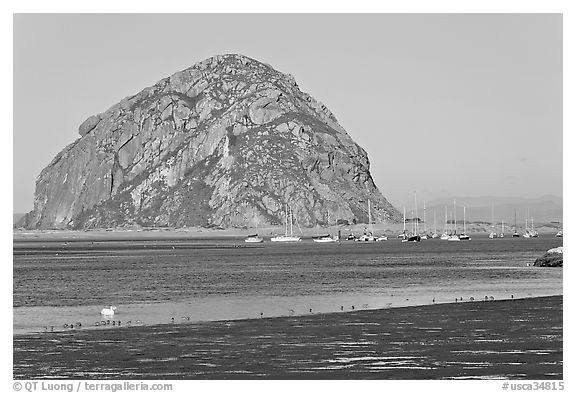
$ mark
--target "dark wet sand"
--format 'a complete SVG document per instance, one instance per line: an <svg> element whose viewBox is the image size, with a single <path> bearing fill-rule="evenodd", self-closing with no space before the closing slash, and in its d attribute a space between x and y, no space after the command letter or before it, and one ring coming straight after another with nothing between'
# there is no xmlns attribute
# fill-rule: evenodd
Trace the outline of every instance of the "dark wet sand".
<svg viewBox="0 0 576 393"><path fill-rule="evenodd" d="M75 379L390 379L501 378L520 379L563 379L563 296L546 297L499 301L482 301L292 317L271 318L191 324L181 323L143 327L129 327L14 336L14 379L29 379L61 377Z"/></svg>

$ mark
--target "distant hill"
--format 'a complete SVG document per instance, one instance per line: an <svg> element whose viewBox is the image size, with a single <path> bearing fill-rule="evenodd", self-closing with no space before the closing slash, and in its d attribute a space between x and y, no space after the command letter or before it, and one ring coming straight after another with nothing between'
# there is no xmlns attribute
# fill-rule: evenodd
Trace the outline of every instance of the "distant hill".
<svg viewBox="0 0 576 393"><path fill-rule="evenodd" d="M492 222L492 205L494 205L494 220L498 223L503 220L507 223L514 224L514 211L516 208L516 219L518 226L523 226L527 217L530 224L532 216L535 223L563 222L563 201L561 197L550 195L545 195L534 199L527 198L513 197L492 197L488 196L476 197L462 197L437 199L427 203L426 214L428 221L433 217L433 212L435 209L438 222L442 222L444 218L444 210L446 205L449 216L453 210L454 199L456 200L457 210L457 220L463 219L463 207L466 206L466 221L481 221Z"/></svg>

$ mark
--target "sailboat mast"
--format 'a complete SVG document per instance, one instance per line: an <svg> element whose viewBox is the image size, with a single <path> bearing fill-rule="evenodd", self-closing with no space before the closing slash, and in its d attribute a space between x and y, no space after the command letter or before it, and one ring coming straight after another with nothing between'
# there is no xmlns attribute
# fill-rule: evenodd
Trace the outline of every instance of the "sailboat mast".
<svg viewBox="0 0 576 393"><path fill-rule="evenodd" d="M434 232L436 235L437 231L436 220L436 216L435 209L433 210L434 218Z"/></svg>
<svg viewBox="0 0 576 393"><path fill-rule="evenodd" d="M293 236L293 215L291 207L290 208L290 236Z"/></svg>
<svg viewBox="0 0 576 393"><path fill-rule="evenodd" d="M466 221L465 214L466 208L464 205L463 210L463 224L464 232L463 232L465 235L466 231Z"/></svg>
<svg viewBox="0 0 576 393"><path fill-rule="evenodd" d="M405 226L406 220L406 211L404 206L403 209L403 231L405 234L406 230L406 224Z"/></svg>
<svg viewBox="0 0 576 393"><path fill-rule="evenodd" d="M494 216L494 204L492 204L492 220L491 222L492 224L493 229L495 225Z"/></svg>
<svg viewBox="0 0 576 393"><path fill-rule="evenodd" d="M415 214L415 220L416 218L415 225L415 229L414 233L415 235L418 234L418 220L419 222L418 216L418 212L417 214L418 209L417 206L416 191L414 191L414 196Z"/></svg>
<svg viewBox="0 0 576 393"><path fill-rule="evenodd" d="M285 210L285 236L288 236L288 205L286 205Z"/></svg>
<svg viewBox="0 0 576 393"><path fill-rule="evenodd" d="M368 198L368 216L370 232L371 236L373 233L372 223L371 216L371 210L370 201Z"/></svg>
<svg viewBox="0 0 576 393"><path fill-rule="evenodd" d="M454 198L454 218L453 222L454 228L454 234L458 233L457 232L456 219L456 202Z"/></svg>
<svg viewBox="0 0 576 393"><path fill-rule="evenodd" d="M423 204L424 214L423 212L424 228L424 233L428 232L427 231L426 213L426 207L425 200L424 200Z"/></svg>
<svg viewBox="0 0 576 393"><path fill-rule="evenodd" d="M448 231L448 225L447 223L448 219L447 210L447 206L445 206L445 232L447 235Z"/></svg>

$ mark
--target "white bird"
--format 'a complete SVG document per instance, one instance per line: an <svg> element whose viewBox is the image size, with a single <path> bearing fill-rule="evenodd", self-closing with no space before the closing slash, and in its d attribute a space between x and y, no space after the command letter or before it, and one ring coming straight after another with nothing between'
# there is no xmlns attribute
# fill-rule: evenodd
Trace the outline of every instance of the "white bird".
<svg viewBox="0 0 576 393"><path fill-rule="evenodd" d="M117 307L113 306L108 307L110 308L103 308L101 311L101 315L108 316L113 316Z"/></svg>

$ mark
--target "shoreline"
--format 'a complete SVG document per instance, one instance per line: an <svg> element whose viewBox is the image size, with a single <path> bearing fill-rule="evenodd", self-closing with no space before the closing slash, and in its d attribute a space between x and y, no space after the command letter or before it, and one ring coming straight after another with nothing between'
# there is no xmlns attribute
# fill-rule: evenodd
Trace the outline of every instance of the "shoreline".
<svg viewBox="0 0 576 393"><path fill-rule="evenodd" d="M14 336L14 378L91 378L90 372L107 369L107 378L140 379L411 379L480 378L562 379L562 325L563 295L518 299L453 303L282 317L138 326L122 329L81 330L62 333L40 333Z"/></svg>
<svg viewBox="0 0 576 393"><path fill-rule="evenodd" d="M244 240L248 235L257 233L268 242L272 236L284 234L284 226L280 227L267 227L263 228L235 229L187 228L156 228L134 229L101 229L72 231L68 230L13 230L12 235L13 242L18 243L33 241L90 241L175 240ZM295 232L295 236L300 236L305 240L324 235L336 236L339 230L342 237L341 241L346 241L346 237L351 234L357 237L363 234L365 225L357 225L350 227L343 227L333 226L317 230L313 228L305 228L301 232ZM388 236L388 241L401 240L396 237L402 233L402 224L398 224L396 229L390 229L390 224L384 228L374 225L374 236L384 235ZM489 229L484 230L467 230L467 234L471 235L472 239L488 239ZM541 237L552 237L556 234L555 230L539 230ZM512 238L512 232L504 232L505 239ZM500 239L490 239L495 242ZM443 232L438 230L439 235Z"/></svg>
<svg viewBox="0 0 576 393"><path fill-rule="evenodd" d="M81 230L49 229L35 230L13 229L13 240L18 241L32 239L49 240L82 239L89 240L110 237L117 237L123 239L133 238L144 239L157 237L164 238L187 239L185 238L198 239L244 238L249 234L257 233L262 236L267 237L285 233L285 229L283 225L276 226L268 225L263 227L235 228L228 228L224 229L196 227L178 228L168 227L164 228L156 227L143 228L135 227ZM294 229L295 235L299 236L310 237L327 234L334 236L340 231L343 237L353 234L359 236L368 228L368 224L361 223L347 226L333 225L326 227L305 227L301 230ZM403 223L387 223L385 224L373 224L374 236L386 235L394 238L403 232ZM486 224L467 223L467 234L486 237L494 228ZM557 228L546 226L535 227L540 234L553 235L557 232ZM507 225L504 232L507 237L511 237L512 231L511 226ZM436 231L439 235L443 232L443 228L438 227ZM411 224L406 223L406 230L410 232ZM429 227L428 232L433 233L433 228ZM522 228L518 226L518 231L522 234ZM495 232L500 233L499 226Z"/></svg>

